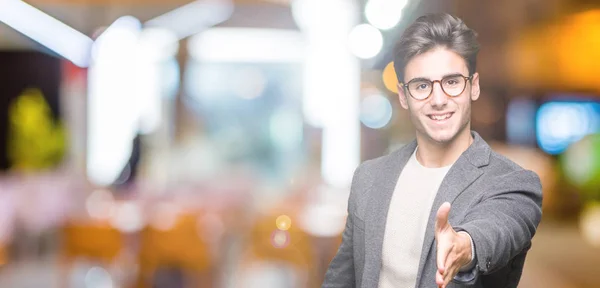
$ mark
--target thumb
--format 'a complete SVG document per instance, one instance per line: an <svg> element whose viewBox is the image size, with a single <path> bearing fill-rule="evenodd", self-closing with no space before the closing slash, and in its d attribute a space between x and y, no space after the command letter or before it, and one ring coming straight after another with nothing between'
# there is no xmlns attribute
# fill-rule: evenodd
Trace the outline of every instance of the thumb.
<svg viewBox="0 0 600 288"><path fill-rule="evenodd" d="M436 235L441 232L445 230L449 225L448 221L449 215L451 208L451 204L448 202L444 202L440 207L437 212L435 228Z"/></svg>

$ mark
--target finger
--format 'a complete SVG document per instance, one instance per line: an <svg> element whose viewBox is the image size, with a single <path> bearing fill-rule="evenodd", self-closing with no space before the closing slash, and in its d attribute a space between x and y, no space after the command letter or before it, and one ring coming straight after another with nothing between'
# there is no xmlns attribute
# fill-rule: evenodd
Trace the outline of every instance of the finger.
<svg viewBox="0 0 600 288"><path fill-rule="evenodd" d="M451 279L454 275L451 274L454 274L450 272L453 270L448 270L446 274L444 275L443 276L443 282L442 286L445 286L449 284L447 283L449 283Z"/></svg>
<svg viewBox="0 0 600 288"><path fill-rule="evenodd" d="M452 280L454 278L458 271L458 268L456 267L449 267L445 275L443 275L444 279L442 286L444 287L448 285Z"/></svg>
<svg viewBox="0 0 600 288"><path fill-rule="evenodd" d="M444 278L442 274L438 271L436 274L436 283L438 286L442 286L444 282Z"/></svg>
<svg viewBox="0 0 600 288"><path fill-rule="evenodd" d="M448 267L447 265L448 265L447 261L448 257L453 250L453 246L450 246L445 243L442 242L445 240L441 239L442 243L438 242L437 259L437 263L438 271L443 274L445 273Z"/></svg>
<svg viewBox="0 0 600 288"><path fill-rule="evenodd" d="M448 285L456 275L458 272L460 268L460 267L455 264L457 263L451 263L446 270L446 274L443 275L444 279L444 286Z"/></svg>
<svg viewBox="0 0 600 288"><path fill-rule="evenodd" d="M454 250L455 246L453 245L448 249L448 253L446 254L444 264L443 264L446 271L447 272L449 268L454 266L457 263L454 263L456 259L456 255L451 254Z"/></svg>
<svg viewBox="0 0 600 288"><path fill-rule="evenodd" d="M444 249L444 246L438 244L437 259L437 265L438 271L439 273L443 273L445 272L445 268L446 258L448 254L446 249Z"/></svg>
<svg viewBox="0 0 600 288"><path fill-rule="evenodd" d="M449 215L451 207L451 204L448 202L444 202L440 207L437 212L435 229L436 233L437 234L442 231L449 225L448 220Z"/></svg>

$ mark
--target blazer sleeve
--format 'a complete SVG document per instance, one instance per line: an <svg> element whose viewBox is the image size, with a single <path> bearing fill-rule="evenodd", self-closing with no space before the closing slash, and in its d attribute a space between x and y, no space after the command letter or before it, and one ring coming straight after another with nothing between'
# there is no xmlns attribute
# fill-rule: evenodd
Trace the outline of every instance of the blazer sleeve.
<svg viewBox="0 0 600 288"><path fill-rule="evenodd" d="M323 288L342 288L355 287L356 285L353 249L353 222L352 217L355 204L356 191L355 191L358 182L360 166L354 171L350 195L348 201L348 214L344 231L342 237L342 242L326 273L324 281L322 285Z"/></svg>
<svg viewBox="0 0 600 288"><path fill-rule="evenodd" d="M502 267L506 266L509 261L522 252L531 247L531 241L541 220L542 212L541 208L542 202L542 188L539 178L535 173L525 170L519 170L497 178L497 181L492 182L488 191L484 193L482 200L469 211L461 225L455 227L455 231L466 231L472 238L475 248L478 270L484 275L489 274Z"/></svg>

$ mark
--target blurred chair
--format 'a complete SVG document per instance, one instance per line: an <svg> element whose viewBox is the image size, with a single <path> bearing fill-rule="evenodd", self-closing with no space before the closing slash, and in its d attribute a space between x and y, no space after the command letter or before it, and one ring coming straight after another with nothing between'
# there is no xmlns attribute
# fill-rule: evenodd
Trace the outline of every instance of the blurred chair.
<svg viewBox="0 0 600 288"><path fill-rule="evenodd" d="M192 284L185 287L214 287L216 279L216 273L211 273L216 269L213 264L210 248L201 236L202 234L210 232L204 230L195 213L188 213L184 214L179 214L173 226L163 230L158 229L151 225L146 226L142 231L140 237L140 247L139 262L140 274L138 280L138 287L151 287L158 272L169 270L173 271L178 270L185 272L186 280L191 280Z"/></svg>
<svg viewBox="0 0 600 288"><path fill-rule="evenodd" d="M91 221L86 223L67 222L62 230L61 268L62 274L60 277L61 287L68 287L68 277L72 269L73 264L79 259L91 260L110 267L117 259L124 247L124 239L120 231L105 222L95 222Z"/></svg>
<svg viewBox="0 0 600 288"><path fill-rule="evenodd" d="M116 259L124 245L123 238L120 231L113 227L108 223L103 223L93 222L88 224L74 223L70 223L66 224L63 230L63 255L67 260L71 260L75 258L87 258L108 263Z"/></svg>

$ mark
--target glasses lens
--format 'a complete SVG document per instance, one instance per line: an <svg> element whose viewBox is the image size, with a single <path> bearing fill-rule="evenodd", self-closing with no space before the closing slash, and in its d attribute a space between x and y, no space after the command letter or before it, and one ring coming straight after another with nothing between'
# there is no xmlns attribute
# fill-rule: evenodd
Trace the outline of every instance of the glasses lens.
<svg viewBox="0 0 600 288"><path fill-rule="evenodd" d="M419 99L424 99L428 97L432 90L432 84L430 81L424 80L418 80L416 81L412 81L408 83L408 88L410 93L414 98Z"/></svg>
<svg viewBox="0 0 600 288"><path fill-rule="evenodd" d="M445 93L453 97L460 95L464 90L466 85L466 81L464 77L460 76L451 76L445 78L441 80L442 87Z"/></svg>

